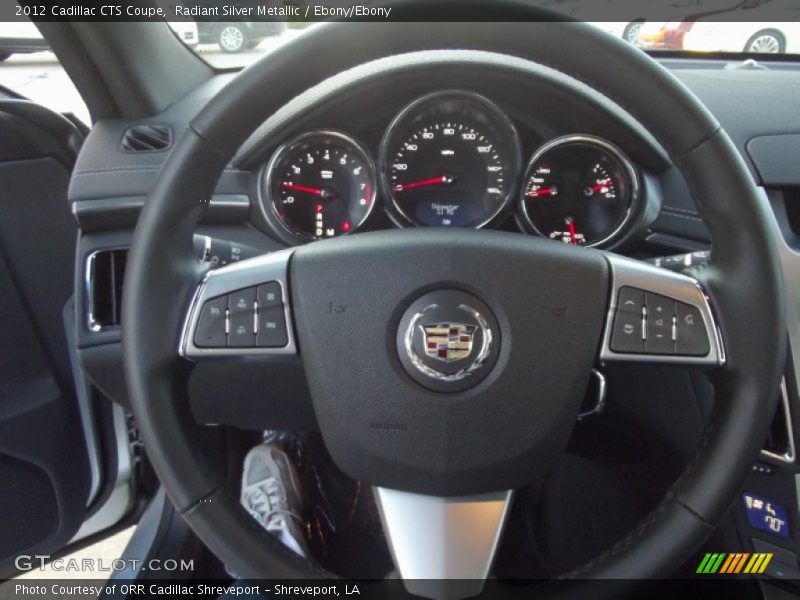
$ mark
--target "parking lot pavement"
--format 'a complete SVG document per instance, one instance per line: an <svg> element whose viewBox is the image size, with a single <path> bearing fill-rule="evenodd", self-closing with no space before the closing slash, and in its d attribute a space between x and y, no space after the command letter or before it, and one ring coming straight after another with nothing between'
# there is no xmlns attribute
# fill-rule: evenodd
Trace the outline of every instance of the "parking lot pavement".
<svg viewBox="0 0 800 600"><path fill-rule="evenodd" d="M0 85L20 94L59 113L72 112L86 123L90 123L88 111L83 101L72 83L52 53L48 52L42 52L31 54L17 54L0 64Z"/></svg>
<svg viewBox="0 0 800 600"><path fill-rule="evenodd" d="M91 123L88 110L73 84L51 52L41 52L30 54L17 54L0 63L0 85L20 94L59 113L72 112L85 123ZM199 56L216 68L235 68L245 66L257 60L267 52L300 34L300 30L289 29L280 35L267 38L255 49L235 54L223 54L216 45L201 45L196 50Z"/></svg>

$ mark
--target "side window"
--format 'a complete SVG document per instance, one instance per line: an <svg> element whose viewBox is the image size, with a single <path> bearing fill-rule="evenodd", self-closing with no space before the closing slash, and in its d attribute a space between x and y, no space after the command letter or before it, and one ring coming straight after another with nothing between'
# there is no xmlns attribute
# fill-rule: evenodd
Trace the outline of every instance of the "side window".
<svg viewBox="0 0 800 600"><path fill-rule="evenodd" d="M88 126L91 122L88 110L79 93L34 23L27 21L22 22L0 22L0 85L28 99L59 113L73 113Z"/></svg>

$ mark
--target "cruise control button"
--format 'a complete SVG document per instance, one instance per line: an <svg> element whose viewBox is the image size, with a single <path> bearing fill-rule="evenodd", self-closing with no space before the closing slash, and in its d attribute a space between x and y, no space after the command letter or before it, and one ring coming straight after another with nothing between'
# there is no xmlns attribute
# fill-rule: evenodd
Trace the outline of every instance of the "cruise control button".
<svg viewBox="0 0 800 600"><path fill-rule="evenodd" d="M671 299L657 294L647 293L645 299L647 310L647 325L645 347L645 352L649 354L660 354L671 355L675 353L675 346L672 335L673 317L675 313L675 301Z"/></svg>
<svg viewBox="0 0 800 600"><path fill-rule="evenodd" d="M611 340L611 350L615 352L628 353L644 353L644 344L642 324L643 319L644 293L640 290L630 287L624 287L619 290Z"/></svg>
<svg viewBox="0 0 800 600"><path fill-rule="evenodd" d="M225 314L228 306L228 300L227 296L222 296L205 302L202 308L195 332L195 338L194 342L197 347L204 348L222 348L226 346Z"/></svg>
<svg viewBox="0 0 800 600"><path fill-rule="evenodd" d="M636 313L641 316L644 303L644 292L638 289L626 286L619 289L617 304L617 310L622 310Z"/></svg>
<svg viewBox="0 0 800 600"><path fill-rule="evenodd" d="M228 347L253 347L255 343L255 314L256 288L252 287L234 292L229 295L228 306L230 313L230 328L228 338Z"/></svg>
<svg viewBox="0 0 800 600"><path fill-rule="evenodd" d="M265 308L259 306L258 315L258 332L256 338L257 347L285 347L288 343L288 339L286 323L283 304L278 305Z"/></svg>
<svg viewBox="0 0 800 600"><path fill-rule="evenodd" d="M682 303L678 302L676 314L677 315L676 326L676 351L678 355L695 356L706 356L710 351L710 344L702 315L698 308Z"/></svg>
<svg viewBox="0 0 800 600"><path fill-rule="evenodd" d="M257 299L259 308L267 308L281 306L282 303L281 288L279 283L274 281L259 286L258 288Z"/></svg>

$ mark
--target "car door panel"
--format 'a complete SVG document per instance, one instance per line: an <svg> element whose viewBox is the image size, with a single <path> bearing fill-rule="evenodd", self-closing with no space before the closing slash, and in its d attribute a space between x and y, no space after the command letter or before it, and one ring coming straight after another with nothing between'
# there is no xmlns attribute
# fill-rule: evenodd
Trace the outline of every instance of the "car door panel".
<svg viewBox="0 0 800 600"><path fill-rule="evenodd" d="M54 554L70 541L85 519L92 476L84 429L71 375L68 349L63 322L63 308L72 295L76 225L67 208L66 193L75 153L82 136L68 120L32 103L16 100L0 100L0 297L0 313L3 317L0 333L0 481L4 482L0 497L0 576L13 573L15 558L21 554Z"/></svg>

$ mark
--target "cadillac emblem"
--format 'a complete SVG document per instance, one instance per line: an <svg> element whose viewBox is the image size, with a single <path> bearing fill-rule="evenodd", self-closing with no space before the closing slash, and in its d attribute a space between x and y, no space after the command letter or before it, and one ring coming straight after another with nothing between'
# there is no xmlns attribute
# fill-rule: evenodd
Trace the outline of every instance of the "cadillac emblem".
<svg viewBox="0 0 800 600"><path fill-rule="evenodd" d="M409 375L419 383L435 391L446 392L463 390L478 383L488 374L497 358L497 351L499 339L498 324L488 306L475 296L460 290L442 289L428 292L416 300L407 308L398 325L396 343L400 361Z"/></svg>
<svg viewBox="0 0 800 600"><path fill-rule="evenodd" d="M447 363L458 361L469 357L472 351L474 336L479 327L475 325L445 322L428 325L420 325L424 336L424 352L429 357Z"/></svg>

